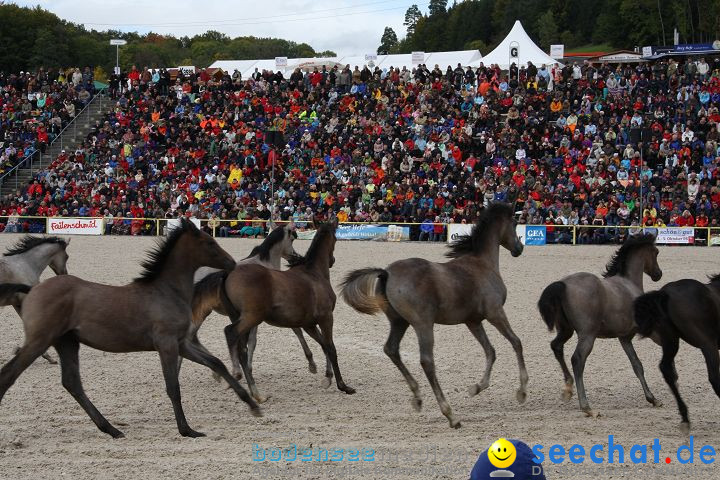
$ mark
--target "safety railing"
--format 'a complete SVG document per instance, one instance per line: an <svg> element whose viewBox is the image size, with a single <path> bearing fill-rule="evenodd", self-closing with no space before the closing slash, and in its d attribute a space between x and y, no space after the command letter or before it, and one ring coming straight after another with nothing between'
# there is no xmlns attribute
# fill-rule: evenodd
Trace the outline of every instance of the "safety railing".
<svg viewBox="0 0 720 480"><path fill-rule="evenodd" d="M517 224L518 233L526 245L602 245L623 243L628 236L644 232L652 233L658 237L658 244L670 245L720 246L720 227L648 227L617 225L547 225ZM177 223L180 219L117 217L57 217L4 215L0 217L0 233L70 234L136 236L165 236L172 225ZM361 239L440 242L453 241L457 236L469 233L473 225L460 223L376 222L339 222L338 239ZM234 220L212 218L208 219L191 219L202 229L213 236L223 238L255 238L264 237L272 224L279 225L289 223L293 220L273 220L251 219ZM294 220L300 238L310 238L314 229L312 220Z"/></svg>
<svg viewBox="0 0 720 480"><path fill-rule="evenodd" d="M57 144L59 144L61 151L67 143L63 143L66 131L69 135L69 129L73 129L73 138L77 137L77 123L85 112L85 119L89 124L90 111L90 107L94 102L98 101L101 112L102 110L103 93L106 89L106 87L101 88L75 116L50 142L47 147L50 151ZM38 156L38 162L37 167L42 169L43 163L43 154L36 141L31 152L23 157L18 163L0 177L0 186L3 186L10 176L14 176L16 190L18 187L18 174L20 169L24 168L33 169L33 159Z"/></svg>

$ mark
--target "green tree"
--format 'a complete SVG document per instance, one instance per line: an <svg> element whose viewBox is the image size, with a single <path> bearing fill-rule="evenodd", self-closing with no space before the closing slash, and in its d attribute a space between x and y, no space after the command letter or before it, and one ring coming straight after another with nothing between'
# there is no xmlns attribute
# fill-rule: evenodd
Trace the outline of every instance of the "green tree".
<svg viewBox="0 0 720 480"><path fill-rule="evenodd" d="M377 50L377 54L385 55L390 53L394 51L398 45L398 38L394 30L390 27L386 27L380 41L380 45Z"/></svg>
<svg viewBox="0 0 720 480"><path fill-rule="evenodd" d="M536 26L540 47L548 49L550 45L558 41L559 37L558 26L554 18L552 11L548 10L546 13L539 17Z"/></svg>
<svg viewBox="0 0 720 480"><path fill-rule="evenodd" d="M417 22L422 18L422 14L419 8L416 4L412 4L405 13L405 17L403 25L407 27L407 36L410 36L414 33Z"/></svg>
<svg viewBox="0 0 720 480"><path fill-rule="evenodd" d="M429 15L432 16L446 13L447 0L430 0L428 7Z"/></svg>

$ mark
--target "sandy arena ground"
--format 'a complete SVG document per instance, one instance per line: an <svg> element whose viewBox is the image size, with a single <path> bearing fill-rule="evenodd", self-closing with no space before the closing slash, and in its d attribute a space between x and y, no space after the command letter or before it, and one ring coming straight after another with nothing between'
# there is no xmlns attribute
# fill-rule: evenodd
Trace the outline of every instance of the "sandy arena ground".
<svg viewBox="0 0 720 480"><path fill-rule="evenodd" d="M206 369L185 361L181 374L182 401L191 426L209 435L203 439L180 438L155 353L109 354L82 347L80 365L89 399L128 437L116 441L98 431L61 384L59 367L37 360L8 392L0 408L0 479L39 478L293 478L414 478L467 479L477 456L499 436L524 439L528 444L559 445L607 445L610 434L628 450L634 443L650 445L656 437L662 444L661 463L642 465L594 465L587 459L583 466L545 463L547 478L719 478L718 464L702 465L697 455L702 444L720 447L720 401L710 389L701 352L683 344L677 360L681 388L693 421L695 464L679 465L674 451L688 439L680 434L677 407L657 368L661 349L648 340L635 341L651 389L666 406L650 407L617 340L598 340L587 364L585 379L591 405L603 416L589 419L579 411L576 396L568 403L561 401L562 375L548 344L552 338L534 307L542 289L552 281L575 271L600 272L614 247L529 247L517 260L503 250L501 268L508 289L507 314L524 347L530 378L528 402L517 405L518 369L510 344L489 324L485 326L498 354L489 390L470 398L465 389L480 379L484 366L484 353L465 327L437 327L435 354L439 380L463 427L453 431L441 413L421 368L415 336L411 328L402 343L402 356L420 385L425 408L418 414L411 409L409 388L382 349L388 330L386 318L361 316L339 301L335 311L335 337L341 370L347 383L358 390L354 396L319 387L323 374L311 375L292 331L261 325L254 369L260 391L271 398L264 406L265 417L257 420L230 390L216 383ZM77 238L69 245L69 272L89 280L118 285L132 280L152 238ZM412 255L442 262L445 245L357 242L338 242L332 277L334 286L351 269L383 265ZM253 443L263 447L364 448L376 450L375 462L252 462ZM662 247L660 257L664 283L686 277L701 279L720 270L719 249ZM0 321L0 362L6 363L23 336L20 320L12 309L4 307ZM222 332L226 319L213 313L199 334L204 344L228 364L228 357ZM231 239L221 243L236 258L244 257L257 241ZM17 240L17 235L0 236L1 249ZM324 362L320 348L311 342L321 372ZM576 343L574 337L565 348L568 361ZM297 241L296 248L304 252L309 242ZM656 287L646 276L646 288Z"/></svg>

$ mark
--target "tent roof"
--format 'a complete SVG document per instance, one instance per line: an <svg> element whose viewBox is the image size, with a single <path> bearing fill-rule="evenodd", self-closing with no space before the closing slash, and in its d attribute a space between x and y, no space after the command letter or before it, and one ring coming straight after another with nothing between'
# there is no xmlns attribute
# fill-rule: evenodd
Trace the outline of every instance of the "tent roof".
<svg viewBox="0 0 720 480"><path fill-rule="evenodd" d="M517 61L521 66L526 66L528 62L532 62L536 66L556 64L561 63L551 57L546 53L532 41L524 29L520 21L517 20L508 34L502 42L491 52L483 58L483 64L488 65L496 64L502 69L509 69L510 63L510 44L517 41L518 53L519 57Z"/></svg>

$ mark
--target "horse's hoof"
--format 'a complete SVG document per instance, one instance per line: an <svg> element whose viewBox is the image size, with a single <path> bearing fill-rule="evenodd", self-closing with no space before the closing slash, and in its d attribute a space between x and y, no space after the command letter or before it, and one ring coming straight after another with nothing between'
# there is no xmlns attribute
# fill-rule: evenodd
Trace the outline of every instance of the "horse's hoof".
<svg viewBox="0 0 720 480"><path fill-rule="evenodd" d="M256 408L251 408L251 414L255 417L259 417L257 418L263 417L263 414L262 409L258 408L260 407L254 407Z"/></svg>
<svg viewBox="0 0 720 480"><path fill-rule="evenodd" d="M197 438L204 437L207 435L203 433L195 431L191 429L187 429L187 430L180 432L182 436L192 438Z"/></svg>
<svg viewBox="0 0 720 480"><path fill-rule="evenodd" d="M688 422L681 422L680 427L681 433L684 435L689 435L690 431L690 423Z"/></svg>
<svg viewBox="0 0 720 480"><path fill-rule="evenodd" d="M663 403L662 402L658 400L653 398L653 399L648 401L655 407L662 407L663 405Z"/></svg>
<svg viewBox="0 0 720 480"><path fill-rule="evenodd" d="M48 356L48 357L45 358L48 364L55 365L59 364L58 363L54 358Z"/></svg>
<svg viewBox="0 0 720 480"><path fill-rule="evenodd" d="M357 391L353 388L348 386L345 386L340 389L340 390L349 395L355 394L356 392Z"/></svg>
<svg viewBox="0 0 720 480"><path fill-rule="evenodd" d="M416 412L420 412L422 408L422 399L418 398L412 398L411 400L411 404L413 408Z"/></svg>
<svg viewBox="0 0 720 480"><path fill-rule="evenodd" d="M596 412L590 409L585 409L587 410L583 410L586 416L590 418L598 418L602 416L599 412Z"/></svg>
<svg viewBox="0 0 720 480"><path fill-rule="evenodd" d="M107 433L113 438L116 439L125 438L125 437L124 433L119 430L112 428L112 429L106 432Z"/></svg>
<svg viewBox="0 0 720 480"><path fill-rule="evenodd" d="M516 393L516 398L519 404L523 404L526 400L527 399L527 395L526 391L522 390L518 390Z"/></svg>
<svg viewBox="0 0 720 480"><path fill-rule="evenodd" d="M235 379L239 381L242 380L243 376L241 371L236 371L238 372L233 372L232 375Z"/></svg>
<svg viewBox="0 0 720 480"><path fill-rule="evenodd" d="M222 378L220 375L214 372L213 371L212 375L215 381L219 383L221 383L223 379Z"/></svg>
<svg viewBox="0 0 720 480"><path fill-rule="evenodd" d="M326 389L330 387L331 383L332 377L324 377L321 383L322 388L324 388Z"/></svg>
<svg viewBox="0 0 720 480"><path fill-rule="evenodd" d="M573 391L572 386L568 385L566 385L563 391L561 396L564 401L567 401L571 399L573 395Z"/></svg>
<svg viewBox="0 0 720 480"><path fill-rule="evenodd" d="M258 395L253 395L253 397L256 401L257 403L261 404L267 402L267 400L271 397L269 396L265 397L261 395L257 394Z"/></svg>
<svg viewBox="0 0 720 480"><path fill-rule="evenodd" d="M317 372L317 368L315 364L313 363L309 363L308 365L308 369L311 374L316 374Z"/></svg>
<svg viewBox="0 0 720 480"><path fill-rule="evenodd" d="M454 419L450 419L450 426L454 429L458 429L462 427L461 422Z"/></svg>
<svg viewBox="0 0 720 480"><path fill-rule="evenodd" d="M471 397L476 395L483 391L489 387L489 384L473 384L468 387L468 393Z"/></svg>

